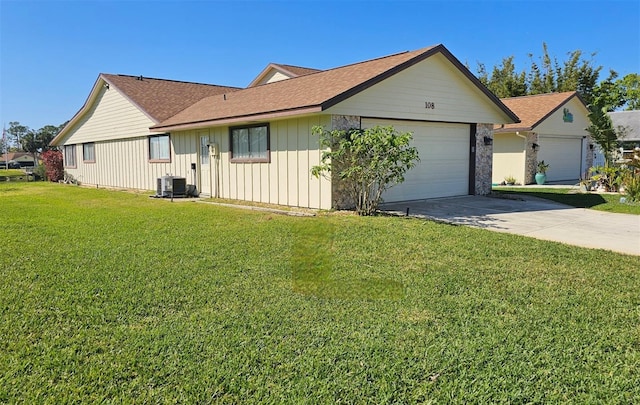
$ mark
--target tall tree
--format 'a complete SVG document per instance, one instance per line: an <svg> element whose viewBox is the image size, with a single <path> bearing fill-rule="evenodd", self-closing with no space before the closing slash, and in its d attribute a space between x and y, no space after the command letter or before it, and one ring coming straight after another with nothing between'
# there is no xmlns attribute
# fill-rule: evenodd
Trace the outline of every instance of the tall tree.
<svg viewBox="0 0 640 405"><path fill-rule="evenodd" d="M547 44L542 43L543 55L536 59L533 54L528 54L531 61L529 69L518 72L515 67L515 61L513 56L504 58L501 65L495 66L489 75L484 64L478 63L478 78L493 92L500 97L507 97L569 91L578 91L588 103L590 103L599 77L601 66L594 66L592 59L584 59L582 51L578 50L569 53L567 61L559 62L557 58L550 55Z"/></svg>
<svg viewBox="0 0 640 405"><path fill-rule="evenodd" d="M617 80L616 82L620 87L622 93L626 104L625 107L626 110L640 110L640 74L633 73L625 75L622 79Z"/></svg>
<svg viewBox="0 0 640 405"><path fill-rule="evenodd" d="M18 122L9 122L9 127L6 131L9 136L9 141L14 144L18 148L22 148L22 138L26 136L31 130L29 127L22 125Z"/></svg>
<svg viewBox="0 0 640 405"><path fill-rule="evenodd" d="M605 156L605 166L608 167L614 160L614 152L618 145L618 140L623 138L626 134L626 128L619 126L615 128L608 113L608 109L606 105L602 104L590 104L588 117L591 124L586 129L589 133L594 141L599 145Z"/></svg>
<svg viewBox="0 0 640 405"><path fill-rule="evenodd" d="M40 153L47 150L51 149L50 143L53 139L62 129L66 124L66 123L59 126L47 125L41 128L37 132L36 137Z"/></svg>
<svg viewBox="0 0 640 405"><path fill-rule="evenodd" d="M490 77L489 77L483 64L479 64L479 78L493 93L502 98L522 96L527 94L527 85L525 72L516 73L513 55L503 59L502 64L494 67Z"/></svg>

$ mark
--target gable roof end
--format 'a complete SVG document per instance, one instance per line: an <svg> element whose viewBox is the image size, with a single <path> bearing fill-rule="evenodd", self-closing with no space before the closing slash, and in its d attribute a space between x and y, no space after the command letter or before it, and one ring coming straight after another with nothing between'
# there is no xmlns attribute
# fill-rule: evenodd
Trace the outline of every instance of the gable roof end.
<svg viewBox="0 0 640 405"><path fill-rule="evenodd" d="M239 88L206 84L151 78L139 76L109 74L101 73L98 77L87 99L81 108L51 142L51 145L57 145L73 127L91 108L97 99L103 86L117 91L152 121L158 123L172 116L205 97L239 90Z"/></svg>
<svg viewBox="0 0 640 405"><path fill-rule="evenodd" d="M293 78L319 72L322 70L289 65L270 63L247 87L254 87L260 84L264 79L270 72L275 71L279 72L289 78Z"/></svg>
<svg viewBox="0 0 640 405"><path fill-rule="evenodd" d="M580 95L574 90L569 92L540 94L535 95L507 98L501 99L503 103L518 115L521 119L521 123L511 124L507 124L503 126L494 126L494 132L531 131L575 97L579 100L586 110L586 104Z"/></svg>

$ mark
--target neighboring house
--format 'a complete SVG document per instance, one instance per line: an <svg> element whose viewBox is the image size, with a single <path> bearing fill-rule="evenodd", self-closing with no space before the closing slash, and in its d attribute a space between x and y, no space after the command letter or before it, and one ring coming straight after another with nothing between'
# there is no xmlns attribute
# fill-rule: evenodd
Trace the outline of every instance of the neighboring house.
<svg viewBox="0 0 640 405"><path fill-rule="evenodd" d="M624 135L620 141L623 158L628 159L633 155L633 149L639 147L640 147L640 110L632 110L626 111L610 112L609 115L612 121L614 128L623 127Z"/></svg>
<svg viewBox="0 0 640 405"><path fill-rule="evenodd" d="M326 209L348 207L338 180L311 176L311 168L320 163L322 151L318 137L312 135L312 127L318 125L331 129L365 128L377 125L392 125L399 130L414 132L413 144L419 149L420 161L406 176L405 182L392 188L383 196L386 202L472 194L488 194L491 190L491 140L494 123L517 123L518 117L487 89L442 44L323 71L271 64L245 89L211 87L212 95L193 97L181 108L164 108L167 99L155 93L151 85L160 88L168 81L127 76L100 75L85 105L51 143L64 148L65 170L86 184L154 190L158 177L167 173L188 178L203 195L284 205Z"/></svg>
<svg viewBox="0 0 640 405"><path fill-rule="evenodd" d="M640 147L640 110L627 111L609 112L613 127L617 130L623 129L624 135L620 140L621 148L624 152L613 159L621 158L624 156L627 158L633 154L632 150L636 147ZM603 152L599 145L596 145L593 151L593 166L605 166L605 157Z"/></svg>
<svg viewBox="0 0 640 405"><path fill-rule="evenodd" d="M22 152L9 152L1 155L3 160L9 162L13 161L19 163L22 167L27 166L35 166L36 159L32 153Z"/></svg>
<svg viewBox="0 0 640 405"><path fill-rule="evenodd" d="M547 174L547 182L576 182L586 177L593 160L593 145L586 129L589 125L588 112L586 105L577 92L564 92L502 99L503 103L520 117L521 123L515 124L497 125L494 129L493 172L493 183L498 184L504 181L506 177L514 177L518 183L533 184L538 160L550 165Z"/></svg>

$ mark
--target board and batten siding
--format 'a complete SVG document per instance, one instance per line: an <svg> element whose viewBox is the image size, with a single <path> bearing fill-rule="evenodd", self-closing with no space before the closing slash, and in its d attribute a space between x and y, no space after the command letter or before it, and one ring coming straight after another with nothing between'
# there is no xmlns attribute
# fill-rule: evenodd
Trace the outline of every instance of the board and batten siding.
<svg viewBox="0 0 640 405"><path fill-rule="evenodd" d="M355 115L359 116L459 123L503 123L512 121L496 105L443 55L436 54L418 63L328 109L328 113L340 115Z"/></svg>
<svg viewBox="0 0 640 405"><path fill-rule="evenodd" d="M321 209L331 209L331 182L323 177L315 178L311 173L311 168L320 163L321 151L319 144L319 138L311 133L314 125L323 125L328 128L330 124L330 117L325 115L274 121L269 122L270 138L270 163L231 163L229 126L215 127L204 130L176 132L171 134L175 143L180 139L189 139L193 145L193 162L197 157L198 137L208 135L211 142L215 142L219 148L219 155L212 164L214 180L217 184L218 196L224 198L291 206ZM185 158L184 163L187 167L192 158ZM183 157L177 156L176 161Z"/></svg>
<svg viewBox="0 0 640 405"><path fill-rule="evenodd" d="M141 137L98 142L94 143L95 162L83 162L82 153L83 144L76 144L76 168L65 167L65 170L77 179L81 184L120 188L124 188L144 190L156 190L156 179L168 173L174 173L179 166L177 162L183 160L180 156L176 156L174 142L172 142L171 163L149 163L148 158L148 137Z"/></svg>

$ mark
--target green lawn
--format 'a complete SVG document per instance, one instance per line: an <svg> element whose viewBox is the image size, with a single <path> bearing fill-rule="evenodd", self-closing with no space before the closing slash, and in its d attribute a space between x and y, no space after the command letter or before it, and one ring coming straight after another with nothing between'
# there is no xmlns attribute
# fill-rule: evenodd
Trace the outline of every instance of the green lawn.
<svg viewBox="0 0 640 405"><path fill-rule="evenodd" d="M151 199L144 195L44 183L0 183L1 230L0 247L0 403L312 403L640 403L640 258L604 251L579 248L506 234L404 218L331 215L302 218L195 203Z"/></svg>
<svg viewBox="0 0 640 405"><path fill-rule="evenodd" d="M640 203L627 201L628 202L620 202L621 197L626 196L616 193L577 193L576 189L568 188L538 188L516 187L497 187L492 190L498 193L516 195L522 194L551 200L579 208L586 208L615 213L622 213L640 215Z"/></svg>

